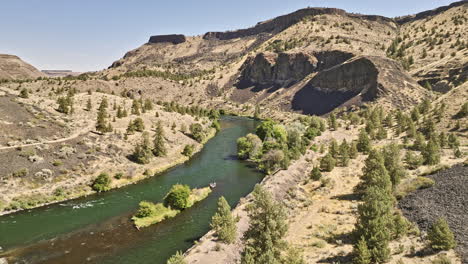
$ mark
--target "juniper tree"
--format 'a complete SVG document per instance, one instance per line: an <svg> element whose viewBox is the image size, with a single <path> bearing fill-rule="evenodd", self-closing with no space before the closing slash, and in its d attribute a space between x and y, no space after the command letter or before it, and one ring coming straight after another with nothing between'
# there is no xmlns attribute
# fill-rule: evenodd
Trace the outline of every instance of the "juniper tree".
<svg viewBox="0 0 468 264"><path fill-rule="evenodd" d="M140 144L137 144L132 155L132 159L136 162L142 164L148 164L153 156L151 145L147 131L142 134L142 139Z"/></svg>
<svg viewBox="0 0 468 264"><path fill-rule="evenodd" d="M439 163L440 161L440 148L437 142L432 138L431 138L421 152L422 155L424 160L424 164L431 165L435 165Z"/></svg>
<svg viewBox="0 0 468 264"><path fill-rule="evenodd" d="M359 152L367 153L370 151L371 147L371 143L368 135L366 131L362 129L360 131L357 143L357 148Z"/></svg>
<svg viewBox="0 0 468 264"><path fill-rule="evenodd" d="M140 110L141 106L139 101L137 100L133 100L131 110L131 114L138 115L140 115Z"/></svg>
<svg viewBox="0 0 468 264"><path fill-rule="evenodd" d="M119 118L119 119L124 117L123 114L122 107L120 106L118 106L117 109L116 117Z"/></svg>
<svg viewBox="0 0 468 264"><path fill-rule="evenodd" d="M334 168L336 164L336 161L330 153L327 153L320 161L320 166L321 170L328 172L331 172Z"/></svg>
<svg viewBox="0 0 468 264"><path fill-rule="evenodd" d="M358 188L364 190L372 186L376 186L383 189L387 189L392 190L392 185L391 180L387 171L385 167L385 161L383 156L381 152L373 148L370 152L366 160L365 161L365 165L363 169L363 173L361 177L361 182Z"/></svg>
<svg viewBox="0 0 468 264"><path fill-rule="evenodd" d="M154 110L153 109L153 104L151 100L150 99L146 99L144 103L144 107L143 108L148 111Z"/></svg>
<svg viewBox="0 0 468 264"><path fill-rule="evenodd" d="M112 128L110 124L107 120L108 116L107 111L107 99L104 97L102 100L98 109L97 117L96 128L97 131L102 133L111 132L112 130Z"/></svg>
<svg viewBox="0 0 468 264"><path fill-rule="evenodd" d="M336 115L333 113L331 113L328 120L329 125L330 129L337 130L338 125L337 124Z"/></svg>
<svg viewBox="0 0 468 264"><path fill-rule="evenodd" d="M443 218L439 218L431 227L428 233L428 238L430 242L430 247L437 250L449 250L455 247L456 243L453 234L448 225L447 221Z"/></svg>
<svg viewBox="0 0 468 264"><path fill-rule="evenodd" d="M345 138L339 148L339 152L340 154L339 158L340 162L340 165L344 167L348 166L350 158L349 155L349 147L346 140Z"/></svg>
<svg viewBox="0 0 468 264"><path fill-rule="evenodd" d="M336 159L338 157L339 153L339 147L337 141L335 139L331 139L333 140L330 142L329 148L329 152L332 156L332 157Z"/></svg>
<svg viewBox="0 0 468 264"><path fill-rule="evenodd" d="M250 221L248 230L245 233L243 238L245 245L241 258L241 264L281 264L281 251L286 248L286 243L283 238L288 229L286 213L282 205L274 200L270 193L258 184L253 191L253 202L247 206L247 211Z"/></svg>
<svg viewBox="0 0 468 264"><path fill-rule="evenodd" d="M153 142L154 146L153 153L155 156L160 157L166 156L167 151L165 145L164 131L162 126L161 121L159 121L156 126L156 129Z"/></svg>
<svg viewBox="0 0 468 264"><path fill-rule="evenodd" d="M392 184L393 188L397 188L395 187L400 183L401 179L405 176L405 172L401 164L400 155L400 149L398 145L393 143L388 145L383 149L384 164L386 169L389 174Z"/></svg>
<svg viewBox="0 0 468 264"><path fill-rule="evenodd" d="M371 255L368 248L366 241L362 236L354 247L353 254L353 264L370 264L371 262Z"/></svg>
<svg viewBox="0 0 468 264"><path fill-rule="evenodd" d="M417 132L415 138L412 149L413 148L415 150L422 151L425 147L425 140L423 134L419 132Z"/></svg>
<svg viewBox="0 0 468 264"><path fill-rule="evenodd" d="M357 142L354 141L350 143L349 151L349 155L350 159L355 159L357 157L358 153L357 146Z"/></svg>
<svg viewBox="0 0 468 264"><path fill-rule="evenodd" d="M460 143L456 135L452 133L450 133L448 137L448 146L453 149L458 148L460 145Z"/></svg>
<svg viewBox="0 0 468 264"><path fill-rule="evenodd" d="M320 169L318 166L314 166L310 174L310 178L315 181L321 180L320 179L322 176Z"/></svg>
<svg viewBox="0 0 468 264"><path fill-rule="evenodd" d="M218 239L228 244L232 243L236 240L237 230L236 221L235 217L231 214L231 208L223 196L219 198L217 211L211 220L211 226L215 231L217 235Z"/></svg>

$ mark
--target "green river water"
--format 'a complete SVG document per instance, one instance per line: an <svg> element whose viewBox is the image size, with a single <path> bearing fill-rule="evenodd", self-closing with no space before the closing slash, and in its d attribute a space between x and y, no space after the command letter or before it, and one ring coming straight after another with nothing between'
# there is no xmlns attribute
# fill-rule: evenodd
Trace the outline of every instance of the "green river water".
<svg viewBox="0 0 468 264"><path fill-rule="evenodd" d="M236 139L253 131L256 125L255 121L244 118L232 117L223 117L221 120L222 130L206 144L202 151L198 153L188 162L136 184L108 192L40 208L0 217L0 245L4 250L0 256L6 256L11 263L71 263L151 263L156 264L165 263L167 258L179 250L184 251L209 230L209 222L216 209L217 199L224 195L232 207L236 205L240 198L248 194L263 176L248 163L236 159ZM179 183L186 184L192 188L206 186L211 182L216 182L217 186L208 198L181 213L174 218L138 231L131 226L130 216L137 210L138 204L141 200L160 202L172 185Z"/></svg>

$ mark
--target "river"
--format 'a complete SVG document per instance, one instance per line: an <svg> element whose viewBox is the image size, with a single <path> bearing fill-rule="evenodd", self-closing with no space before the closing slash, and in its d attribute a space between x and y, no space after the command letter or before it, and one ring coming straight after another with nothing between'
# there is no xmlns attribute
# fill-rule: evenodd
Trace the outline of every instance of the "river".
<svg viewBox="0 0 468 264"><path fill-rule="evenodd" d="M53 264L96 263L142 263L162 264L178 250L183 251L193 245L194 241L209 231L209 222L216 209L218 197L224 196L232 207L236 205L240 198L251 192L255 184L261 181L263 175L254 169L251 164L236 159L236 139L254 130L256 122L249 119L237 117L223 117L221 120L222 130L204 146L202 151L194 155L190 161L175 167L161 174L132 185L104 193L0 217L0 245L4 251L0 256L6 256L11 263L49 263ZM179 183L186 184L192 188L207 186L210 182L216 182L217 186L208 198L181 213L174 218L138 231L131 225L130 217L136 211L141 200L157 202L161 201L172 185Z"/></svg>

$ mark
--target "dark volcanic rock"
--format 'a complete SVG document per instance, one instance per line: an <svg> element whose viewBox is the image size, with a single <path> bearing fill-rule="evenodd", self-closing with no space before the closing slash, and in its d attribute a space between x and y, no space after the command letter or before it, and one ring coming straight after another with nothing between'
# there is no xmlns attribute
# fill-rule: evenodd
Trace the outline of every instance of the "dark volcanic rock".
<svg viewBox="0 0 468 264"><path fill-rule="evenodd" d="M468 166L457 165L449 169L441 171L428 177L434 179L436 183L433 187L416 191L407 196L399 202L399 207L407 218L418 225L421 230L427 231L433 223L440 217L446 218L450 227L454 233L458 244L456 249L462 258L462 263L468 263Z"/></svg>
<svg viewBox="0 0 468 264"><path fill-rule="evenodd" d="M243 65L241 69L241 81L248 84L257 85L257 84L264 85L283 85L300 80L315 70L317 65L317 60L314 56L301 52L290 52L280 53L264 52L266 53L261 53L254 57L249 57Z"/></svg>
<svg viewBox="0 0 468 264"><path fill-rule="evenodd" d="M149 43L167 43L178 44L182 43L186 41L186 37L184 35L178 34L173 34L169 35L159 35L151 36L148 42Z"/></svg>

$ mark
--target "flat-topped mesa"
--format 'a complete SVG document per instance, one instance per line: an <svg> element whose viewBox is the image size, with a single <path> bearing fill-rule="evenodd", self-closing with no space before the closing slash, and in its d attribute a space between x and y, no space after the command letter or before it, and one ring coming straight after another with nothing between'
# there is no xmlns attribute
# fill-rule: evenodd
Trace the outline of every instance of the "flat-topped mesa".
<svg viewBox="0 0 468 264"><path fill-rule="evenodd" d="M343 15L347 13L342 9L330 8L305 8L286 15L280 16L273 19L261 22L254 26L250 28L233 31L221 32L207 32L203 37L203 39L212 39L227 40L237 38L250 36L255 35L262 33L271 33L280 32L292 25L301 21L304 17L325 14L336 14Z"/></svg>
<svg viewBox="0 0 468 264"><path fill-rule="evenodd" d="M170 34L168 35L159 35L151 36L148 42L153 44L156 43L167 43L178 44L183 43L186 41L186 37L184 35L180 34Z"/></svg>
<svg viewBox="0 0 468 264"><path fill-rule="evenodd" d="M454 7L456 7L464 5L468 5L468 1L464 0L461 1L455 2L454 2L446 6L442 6L434 9L425 11L412 15L411 15L400 17L395 18L396 22L400 24L403 24L417 20L423 19L428 17L437 15Z"/></svg>

